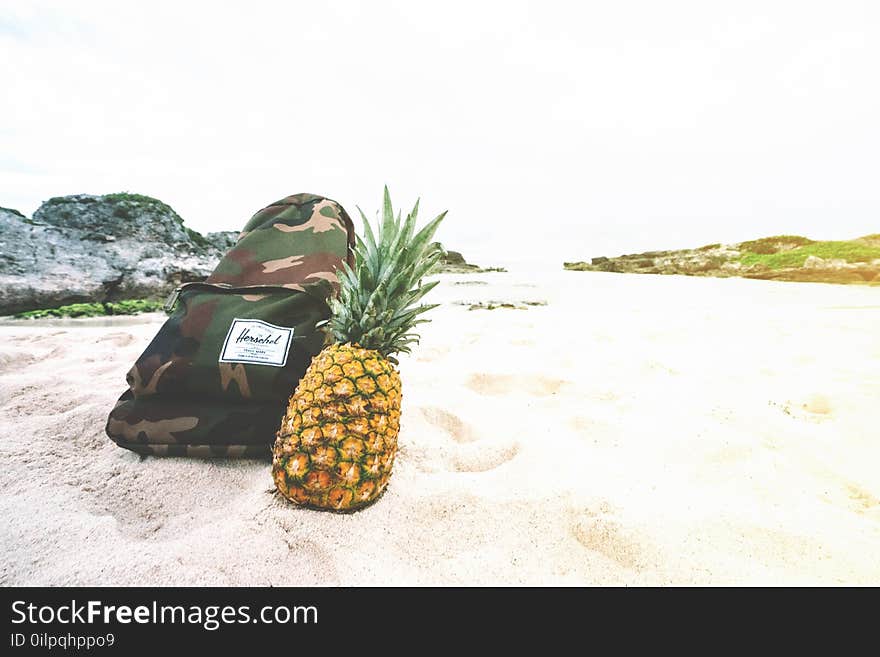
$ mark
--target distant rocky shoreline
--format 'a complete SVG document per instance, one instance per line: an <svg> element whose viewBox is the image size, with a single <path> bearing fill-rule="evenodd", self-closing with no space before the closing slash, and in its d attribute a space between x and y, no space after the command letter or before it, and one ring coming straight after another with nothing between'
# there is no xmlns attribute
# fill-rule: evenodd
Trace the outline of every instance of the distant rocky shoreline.
<svg viewBox="0 0 880 657"><path fill-rule="evenodd" d="M694 249L655 251L611 257L595 257L589 262L567 262L563 264L565 270L723 277L739 277L768 280L880 285L880 233L846 241L815 241L804 237L788 235L774 236L730 245L712 244Z"/></svg>
<svg viewBox="0 0 880 657"><path fill-rule="evenodd" d="M500 267L484 267L466 262L462 254L456 251L446 251L444 257L440 262L438 267L434 269L432 273L470 273L475 274L497 272L505 272L507 269Z"/></svg>
<svg viewBox="0 0 880 657"><path fill-rule="evenodd" d="M97 196L82 194L52 198L42 204L30 219L17 210L0 207L0 315L81 304L113 304L128 300L161 300L175 287L183 283L204 280L238 237L238 231L212 232L204 235L186 226L182 218L167 204L157 199L139 194L120 193ZM468 263L460 253L449 251L440 273L479 273L487 270Z"/></svg>

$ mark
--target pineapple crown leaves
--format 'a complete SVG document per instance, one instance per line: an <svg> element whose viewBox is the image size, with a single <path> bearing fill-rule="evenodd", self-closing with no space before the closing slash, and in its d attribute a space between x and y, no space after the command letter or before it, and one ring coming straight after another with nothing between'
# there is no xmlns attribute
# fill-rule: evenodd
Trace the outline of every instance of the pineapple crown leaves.
<svg viewBox="0 0 880 657"><path fill-rule="evenodd" d="M339 343L352 342L366 348L376 350L395 363L394 354L411 351L409 345L418 342L418 335L410 331L414 326L429 321L418 317L438 304L417 304L438 282L422 283L422 277L429 273L444 255L443 247L432 239L446 212L441 214L416 232L419 205L418 201L406 217L394 213L389 193L386 185L381 215L376 232L362 210L358 208L364 223L364 236L356 236L354 269L344 262L340 273L340 289L338 297L330 300L332 316L328 323L333 337Z"/></svg>

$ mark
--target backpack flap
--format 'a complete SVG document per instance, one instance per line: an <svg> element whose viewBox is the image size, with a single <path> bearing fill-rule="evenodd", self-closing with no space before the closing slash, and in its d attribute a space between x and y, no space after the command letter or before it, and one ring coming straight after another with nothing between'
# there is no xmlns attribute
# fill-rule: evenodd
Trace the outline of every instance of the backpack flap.
<svg viewBox="0 0 880 657"><path fill-rule="evenodd" d="M287 197L265 208L254 215L244 228L236 244L222 259L206 282L227 284L232 286L277 285L298 289L304 284L327 280L336 288L339 284L336 272L346 259L353 266L354 227L347 213L334 201L310 194L300 194Z"/></svg>
<svg viewBox="0 0 880 657"><path fill-rule="evenodd" d="M257 286L233 287L200 283L182 286L173 313L128 373L127 380L134 397L163 396L178 398L211 398L230 402L286 400L304 374L311 360L323 348L324 336L315 326L330 315L326 301L331 285L324 280L304 285L302 291L276 286Z"/></svg>

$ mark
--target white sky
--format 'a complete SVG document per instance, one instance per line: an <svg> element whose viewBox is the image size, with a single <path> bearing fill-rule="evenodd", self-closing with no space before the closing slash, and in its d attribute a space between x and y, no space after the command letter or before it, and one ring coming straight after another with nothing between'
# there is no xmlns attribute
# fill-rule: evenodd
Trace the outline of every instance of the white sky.
<svg viewBox="0 0 880 657"><path fill-rule="evenodd" d="M30 213L51 195L136 191L166 200L197 230L238 229L256 209L284 195L308 190L337 199L354 215L356 203L372 213L387 181L397 202L408 205L421 195L424 214L451 210L438 238L484 264L519 259L554 261L794 232L824 238L846 238L880 231L880 3L874 1L738 1L426 2L127 2L0 0L0 205Z"/></svg>

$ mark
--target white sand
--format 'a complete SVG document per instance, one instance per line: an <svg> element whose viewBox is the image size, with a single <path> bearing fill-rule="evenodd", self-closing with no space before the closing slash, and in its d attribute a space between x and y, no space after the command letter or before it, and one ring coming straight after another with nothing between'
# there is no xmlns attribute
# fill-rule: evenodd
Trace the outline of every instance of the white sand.
<svg viewBox="0 0 880 657"><path fill-rule="evenodd" d="M404 412L400 454L388 493L367 511L345 516L296 509L274 495L267 463L258 461L143 458L114 446L102 433L106 416L124 386L124 374L158 327L158 315L134 324L0 327L0 584L283 585L336 584L880 584L880 288L569 272L546 275L502 274L446 276L433 300L549 301L547 307L486 311L448 304L437 310L417 353L403 362ZM454 285L454 281L486 281L486 285Z"/></svg>

